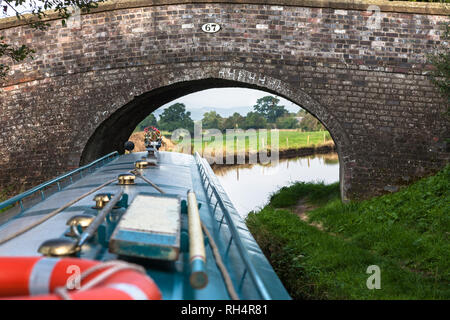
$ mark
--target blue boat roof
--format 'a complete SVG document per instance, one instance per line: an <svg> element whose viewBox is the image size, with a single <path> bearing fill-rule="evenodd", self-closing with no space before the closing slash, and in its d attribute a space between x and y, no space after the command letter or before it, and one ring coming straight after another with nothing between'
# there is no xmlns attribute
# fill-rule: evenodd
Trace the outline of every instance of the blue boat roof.
<svg viewBox="0 0 450 320"><path fill-rule="evenodd" d="M190 155L171 152L159 152L157 165L143 170L143 175L154 183L169 195L176 195L182 200L186 200L188 190L193 190L200 205L199 211L202 222L209 231L217 245L240 299L290 299L284 287L249 231L211 169L204 159ZM164 262L139 258L126 258L130 261L143 265L160 289L164 299L185 300L223 300L230 299L222 276L216 264L210 245L206 245L206 268L209 280L208 285L202 289L193 289L189 282L189 253L182 250L176 262ZM146 156L147 152L138 152L119 156L112 161L47 197L40 202L2 222L0 226L0 242L9 236L90 190L133 169L135 162ZM0 256L41 256L37 249L45 240L64 237L68 229L67 220L76 214L97 214L97 210L92 207L94 194L85 198L28 231L0 245ZM124 258L108 251L108 246L97 237L82 247L78 257L103 261ZM113 183L96 193L116 193L122 186L130 204L138 194L160 194L153 187L141 179L136 179L136 184L123 186ZM187 226L187 214L181 214L181 230ZM119 208L119 213L125 212L126 208Z"/></svg>

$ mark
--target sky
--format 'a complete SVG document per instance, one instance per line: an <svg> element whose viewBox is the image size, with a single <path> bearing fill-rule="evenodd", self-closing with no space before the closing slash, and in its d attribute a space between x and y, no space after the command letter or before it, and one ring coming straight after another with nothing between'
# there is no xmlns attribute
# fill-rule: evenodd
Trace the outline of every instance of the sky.
<svg viewBox="0 0 450 320"><path fill-rule="evenodd" d="M33 8L41 7L43 6L43 2L38 0L34 0L33 2L28 1L22 5L16 6L13 0L10 0L10 5L12 6L7 5L5 1L1 0L0 1L0 18L15 16L15 11L10 7L13 6L19 13L23 14L32 12Z"/></svg>
<svg viewBox="0 0 450 320"><path fill-rule="evenodd" d="M9 6L7 5L5 1L1 0L0 1L0 18L8 17L13 16L15 15L15 11ZM21 13L26 13L31 12L32 8L33 7L29 4L22 5L18 6L16 6L12 3L10 4L17 8L15 9Z"/></svg>
<svg viewBox="0 0 450 320"><path fill-rule="evenodd" d="M172 101L161 108L162 109L176 103L184 103L187 109L199 109L208 107L212 107L220 109L224 108L247 107L247 106L251 109L256 103L257 99L272 94L262 91L253 89L241 88L218 88L216 89L209 89L193 93ZM280 101L279 105L284 105L289 112L297 112L301 109L299 106L281 97L276 96Z"/></svg>

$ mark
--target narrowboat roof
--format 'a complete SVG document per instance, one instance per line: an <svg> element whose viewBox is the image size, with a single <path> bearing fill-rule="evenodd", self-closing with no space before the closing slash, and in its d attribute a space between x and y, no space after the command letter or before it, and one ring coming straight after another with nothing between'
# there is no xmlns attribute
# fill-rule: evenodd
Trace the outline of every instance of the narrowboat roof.
<svg viewBox="0 0 450 320"><path fill-rule="evenodd" d="M215 241L240 299L290 299L284 287L252 236L207 162L199 156L170 152L158 152L158 165L142 169L142 175L158 186L167 194L186 201L188 189L194 191L200 207L199 212L201 220ZM90 190L133 169L136 162L146 157L147 152L137 152L119 156L115 153L112 160L97 169L98 161L93 167L86 166L86 170L77 172L78 181L74 181L75 175L65 175L64 181L71 180L64 186L62 180L54 179L52 194L47 195L50 189L42 188L33 190L40 198L25 208L21 197L11 199L19 206L0 214L0 256L41 256L38 250L42 243L52 238L64 238L69 229L66 223L73 216L79 214L97 214L98 210L94 208L93 194L84 198L42 223L2 244L2 239L6 239L18 231L40 219L54 210L79 197ZM197 299L201 300L230 299L222 276L216 264L211 247L206 240L206 269L209 281L204 289L193 289L189 282L189 256L181 238L181 249L177 260L173 262L158 261L149 259L125 257L109 252L108 247L98 236L84 245L78 255L81 258L105 261L115 259L125 260L143 265L162 292L163 299L186 300ZM96 192L114 194L122 187L130 205L138 194L160 195L158 191L142 179L136 179L136 185L119 185L116 181ZM187 214L181 213L181 231L187 231ZM117 221L106 227L108 238L117 225ZM126 206L114 210L119 217L127 210Z"/></svg>

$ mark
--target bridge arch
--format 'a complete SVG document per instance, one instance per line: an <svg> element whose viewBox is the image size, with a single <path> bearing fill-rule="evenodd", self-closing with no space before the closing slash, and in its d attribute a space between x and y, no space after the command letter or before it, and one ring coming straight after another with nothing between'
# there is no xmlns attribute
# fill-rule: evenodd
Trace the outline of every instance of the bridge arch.
<svg viewBox="0 0 450 320"><path fill-rule="evenodd" d="M0 20L0 35L8 39L22 40L35 49L34 59L12 65L7 78L0 86L0 187L28 188L76 167L94 157L122 147L132 127L142 118L163 103L188 93L213 87L234 86L253 88L277 94L303 107L319 119L331 133L340 154L342 195L352 199L359 199L384 193L442 168L450 159L448 144L448 118L442 116L449 105L428 78L427 54L445 45L440 29L447 20L449 9L440 4L380 3L382 29L368 29L370 1L335 0L324 2L274 0L234 1L184 0L162 1L150 0L118 0L99 5L98 9L81 15L79 23L62 26L55 16L49 16L49 31L30 30L15 18ZM201 24L213 21L221 24L221 31L213 34L202 32ZM113 144L102 141L116 136Z"/></svg>
<svg viewBox="0 0 450 320"><path fill-rule="evenodd" d="M89 137L84 130L80 140L86 141L80 158L80 165L86 164L108 153L116 150L122 153L124 152L123 145L136 127L147 115L169 102L188 94L208 89L217 88L236 87L256 89L280 96L298 105L316 117L329 131L336 145L340 161L340 181L342 198L346 200L345 163L342 159L348 159L351 154L347 154L350 144L348 136L336 117L329 111L327 106L321 104L304 92L281 80L262 74L249 71L244 69L230 68L220 68L207 73L202 69L191 69L178 73L178 77L168 80L159 87L149 90L145 85L141 87L135 86L132 93L133 98L122 106L113 111L102 121L96 127L93 133Z"/></svg>

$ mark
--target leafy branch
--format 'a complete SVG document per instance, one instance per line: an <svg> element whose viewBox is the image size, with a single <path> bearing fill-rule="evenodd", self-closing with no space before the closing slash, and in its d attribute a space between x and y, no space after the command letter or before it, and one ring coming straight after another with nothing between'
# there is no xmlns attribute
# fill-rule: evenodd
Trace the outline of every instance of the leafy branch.
<svg viewBox="0 0 450 320"><path fill-rule="evenodd" d="M4 41L4 37L0 35L0 57L5 56L9 57L15 62L19 62L24 60L28 56L35 52L34 50L26 46L27 45L22 45L19 47L14 46L9 44ZM0 64L0 78L5 77L10 68L4 64Z"/></svg>
<svg viewBox="0 0 450 320"><path fill-rule="evenodd" d="M106 0L19 0L0 0L0 2L6 3L7 8L13 11L17 19L25 22L25 24L32 28L43 31L47 30L50 24L44 20L48 17L49 10L53 10L61 21L62 25L65 26L67 21L72 15L70 7L74 7L79 8L81 12L88 12L92 9L98 7L98 3ZM16 46L10 43L8 43L4 36L0 36L0 60L4 57L8 57L14 62L20 62L24 60L28 57L33 58L31 53L35 53L35 50L25 45ZM0 80L6 77L10 67L4 63L0 63ZM21 6L27 6L31 8L31 12L19 11Z"/></svg>
<svg viewBox="0 0 450 320"><path fill-rule="evenodd" d="M445 23L444 26L445 29L442 38L445 44L444 49L432 55L429 55L429 62L436 68L430 73L431 80L440 90L442 94L446 97L450 106L450 54L449 45L448 41L450 41L450 23ZM449 114L449 109L447 109L447 114Z"/></svg>

